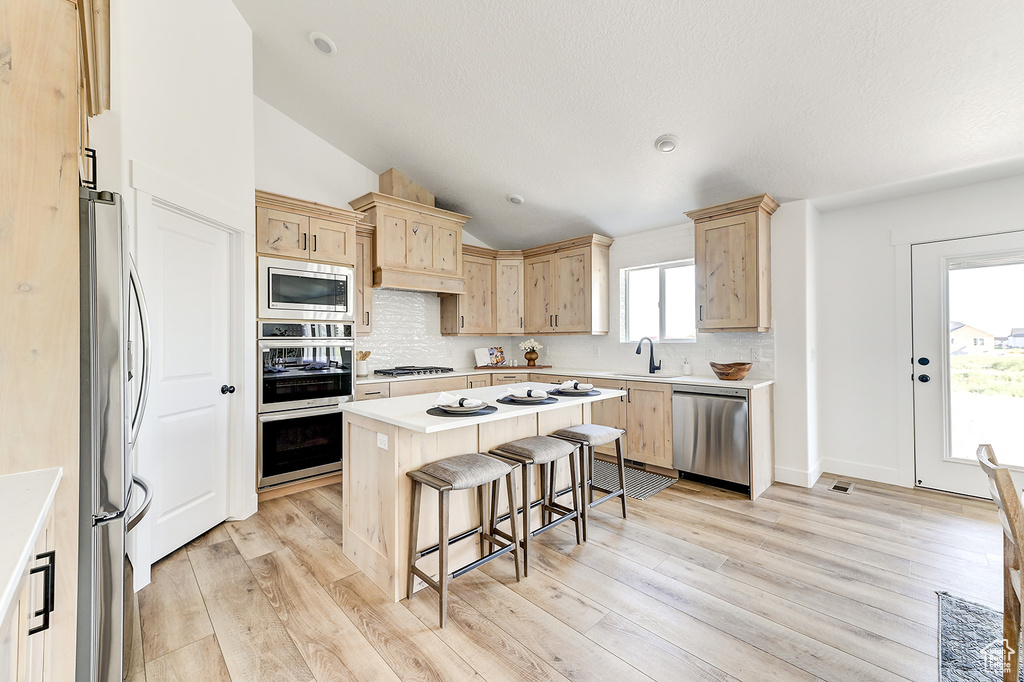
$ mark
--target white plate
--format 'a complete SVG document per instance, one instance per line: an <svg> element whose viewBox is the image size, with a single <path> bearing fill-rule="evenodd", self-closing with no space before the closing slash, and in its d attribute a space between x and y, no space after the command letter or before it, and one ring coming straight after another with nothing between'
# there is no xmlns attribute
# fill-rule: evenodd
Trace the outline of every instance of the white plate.
<svg viewBox="0 0 1024 682"><path fill-rule="evenodd" d="M521 403L533 403L540 402L547 399L549 396L519 397L511 395L505 396L510 400L514 402Z"/></svg>
<svg viewBox="0 0 1024 682"><path fill-rule="evenodd" d="M561 388L557 390L561 393L565 394L580 395L584 395L590 393L594 388L586 389L571 389Z"/></svg>
<svg viewBox="0 0 1024 682"><path fill-rule="evenodd" d="M456 414L476 412L481 410L488 406L486 402L476 406L464 406L460 407L454 406L437 406L442 410L449 413Z"/></svg>

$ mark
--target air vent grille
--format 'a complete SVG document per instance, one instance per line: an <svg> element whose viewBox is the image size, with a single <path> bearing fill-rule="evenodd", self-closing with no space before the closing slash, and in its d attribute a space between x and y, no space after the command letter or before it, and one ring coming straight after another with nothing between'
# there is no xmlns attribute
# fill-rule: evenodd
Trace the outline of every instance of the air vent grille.
<svg viewBox="0 0 1024 682"><path fill-rule="evenodd" d="M854 481L835 480L828 490L845 494L850 494L854 486Z"/></svg>

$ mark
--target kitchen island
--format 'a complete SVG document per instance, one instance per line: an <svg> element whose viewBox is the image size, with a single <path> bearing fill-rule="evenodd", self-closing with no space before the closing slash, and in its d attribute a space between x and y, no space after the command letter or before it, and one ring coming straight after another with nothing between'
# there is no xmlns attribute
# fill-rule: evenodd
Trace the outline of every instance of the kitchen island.
<svg viewBox="0 0 1024 682"><path fill-rule="evenodd" d="M479 399L497 407L497 412L478 416L445 417L428 415L426 411L436 403L437 393L347 403L343 407L343 545L345 555L395 602L406 597L411 493L411 481L406 474L434 461L459 454L487 451L512 440L551 433L562 428L589 422L591 403L622 397L623 391L599 388L599 395L574 397L558 396L557 403L541 405L507 405L496 402L512 386L494 386L459 391L459 395ZM451 492L451 537L478 526L479 510L473 490ZM423 549L437 542L437 493L425 488L421 507L419 536ZM480 542L468 539L451 546L451 565L458 567L479 557ZM417 564L426 572L436 571L436 554L424 558ZM567 465L559 469L559 490L568 484ZM512 385L550 390L552 385L525 383Z"/></svg>

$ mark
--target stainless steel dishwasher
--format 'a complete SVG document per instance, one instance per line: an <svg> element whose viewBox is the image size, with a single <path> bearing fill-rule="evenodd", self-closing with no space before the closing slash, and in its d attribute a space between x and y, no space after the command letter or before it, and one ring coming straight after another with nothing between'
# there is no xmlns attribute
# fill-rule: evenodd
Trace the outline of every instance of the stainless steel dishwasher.
<svg viewBox="0 0 1024 682"><path fill-rule="evenodd" d="M685 472L750 487L749 459L748 393L745 389L713 386L673 385L673 468Z"/></svg>

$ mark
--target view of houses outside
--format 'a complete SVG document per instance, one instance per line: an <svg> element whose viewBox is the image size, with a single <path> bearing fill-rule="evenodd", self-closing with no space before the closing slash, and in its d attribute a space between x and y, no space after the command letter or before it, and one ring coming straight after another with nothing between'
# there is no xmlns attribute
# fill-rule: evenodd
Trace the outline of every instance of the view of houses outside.
<svg viewBox="0 0 1024 682"><path fill-rule="evenodd" d="M1024 264L1017 263L949 270L949 345L951 432L952 456L972 460L979 443L992 443L1000 463L1024 466Z"/></svg>

